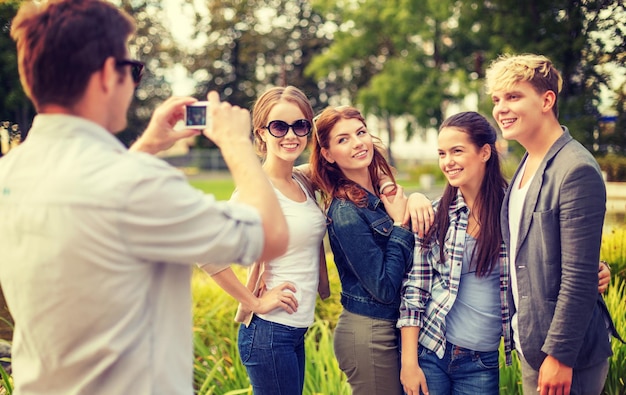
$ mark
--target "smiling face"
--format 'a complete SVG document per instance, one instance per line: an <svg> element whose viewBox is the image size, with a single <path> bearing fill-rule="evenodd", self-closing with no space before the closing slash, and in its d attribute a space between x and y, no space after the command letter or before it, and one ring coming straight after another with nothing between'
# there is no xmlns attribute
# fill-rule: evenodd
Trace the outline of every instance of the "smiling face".
<svg viewBox="0 0 626 395"><path fill-rule="evenodd" d="M328 149L322 148L322 154L329 163L335 163L348 178L352 178L349 174L367 172L374 155L374 144L371 136L362 121L356 118L347 119L343 118L338 121L331 130L328 142Z"/></svg>
<svg viewBox="0 0 626 395"><path fill-rule="evenodd" d="M502 132L503 137L508 140L516 140L526 147L525 142L530 141L538 137L537 135L541 130L541 125L546 114L551 114L554 103L555 93L549 90L543 94L539 94L529 82L517 82L508 89L496 90L492 93L493 108L492 113Z"/></svg>
<svg viewBox="0 0 626 395"><path fill-rule="evenodd" d="M307 136L302 137L296 136L291 127L285 136L278 138L271 135L267 129L261 129L260 134L262 139L265 143L267 148L266 161L273 161L277 160L287 162L293 164L302 153L306 147L308 139ZM298 120L307 118L295 103L282 100L272 107L268 115L266 125L275 120L279 120L291 124Z"/></svg>
<svg viewBox="0 0 626 395"><path fill-rule="evenodd" d="M451 186L460 188L462 192L469 191L475 192L479 190L485 175L486 167L486 163L490 156L491 150L489 145L487 144L480 148L475 145L471 140L469 135L461 129L454 127L443 127L439 133L438 138L438 144L439 166Z"/></svg>

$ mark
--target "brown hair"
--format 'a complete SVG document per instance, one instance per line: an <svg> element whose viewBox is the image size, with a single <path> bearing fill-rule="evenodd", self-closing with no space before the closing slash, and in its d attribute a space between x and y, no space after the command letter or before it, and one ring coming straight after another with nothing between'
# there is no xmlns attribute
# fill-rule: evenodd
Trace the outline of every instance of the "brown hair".
<svg viewBox="0 0 626 395"><path fill-rule="evenodd" d="M515 55L503 54L490 65L486 72L486 88L487 94L492 94L495 90L509 89L515 84L519 82L527 82L540 94L550 91L554 92L555 96L555 102L552 109L556 117L558 117L558 95L562 88L563 81L560 74L549 59L544 56L532 54Z"/></svg>
<svg viewBox="0 0 626 395"><path fill-rule="evenodd" d="M354 182L346 177L336 163L329 163L320 152L322 148L329 149L330 134L335 125L342 119L358 119L367 128L363 115L355 108L348 106L341 107L328 107L315 118L315 123L313 143L313 148L310 156L311 176L314 185L321 190L324 203L327 208L333 198L346 199L363 208L367 203L367 193ZM394 182L393 170L383 155L385 151L380 140L372 135L374 142L374 156L369 168L370 177L374 186L379 184L380 175L385 174Z"/></svg>
<svg viewBox="0 0 626 395"><path fill-rule="evenodd" d="M479 149L486 145L490 146L491 154L485 165L485 173L481 184L479 193L474 204L478 215L477 219L480 225L476 248L473 253L471 267L476 268L476 276L483 277L491 273L493 269L498 267L498 261L502 240L500 220L500 211L507 184L501 170L499 155L496 146L497 134L492 125L481 115L475 112L462 112L447 118L440 127L439 131L445 128L454 128L467 134L472 144ZM449 209L450 205L457 195L458 188L447 184L442 195L433 225L422 242L423 247L427 246L429 240L436 237L440 246L441 261L445 261L444 252L445 239L449 223Z"/></svg>
<svg viewBox="0 0 626 395"><path fill-rule="evenodd" d="M25 92L38 110L45 104L57 104L70 108L82 98L91 75L102 67L106 59L110 57L121 60L126 57L126 44L129 37L134 31L134 22L128 15L111 4L100 0L52 0L42 5L29 2L22 5L12 22L11 35L17 45L19 74Z"/></svg>

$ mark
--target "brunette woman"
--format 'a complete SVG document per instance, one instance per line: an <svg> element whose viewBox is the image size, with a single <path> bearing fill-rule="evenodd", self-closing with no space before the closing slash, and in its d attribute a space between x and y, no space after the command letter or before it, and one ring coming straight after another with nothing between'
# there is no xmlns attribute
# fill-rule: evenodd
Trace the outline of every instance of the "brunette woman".
<svg viewBox="0 0 626 395"><path fill-rule="evenodd" d="M399 381L399 360L396 324L399 312L401 282L412 262L414 237L408 226L403 226L407 199L401 187L397 187L390 198L379 192L382 177L389 178L390 182L383 182L381 186L394 185L395 181L392 169L385 159L380 141L369 133L364 118L355 107L326 108L315 120L316 130L310 162L313 182L321 189L328 218L328 234L342 286L341 301L343 308L335 331L334 346L340 369L344 372L354 395L397 395L403 392Z"/></svg>

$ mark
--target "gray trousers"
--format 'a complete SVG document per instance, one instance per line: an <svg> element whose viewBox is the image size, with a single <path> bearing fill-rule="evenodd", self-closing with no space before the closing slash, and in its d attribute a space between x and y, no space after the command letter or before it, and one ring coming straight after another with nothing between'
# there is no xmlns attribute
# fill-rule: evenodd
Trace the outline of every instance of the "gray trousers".
<svg viewBox="0 0 626 395"><path fill-rule="evenodd" d="M583 369L574 369L570 395L600 395L602 392L609 368L609 359L599 364ZM523 391L524 395L538 394L537 389L539 372L533 369L526 361L521 353L517 353L521 362Z"/></svg>
<svg viewBox="0 0 626 395"><path fill-rule="evenodd" d="M334 350L340 369L345 373L353 395L398 395L403 393L399 378L400 370L399 365L398 332L395 326L396 322L370 318L348 312L343 310L339 318L334 337Z"/></svg>

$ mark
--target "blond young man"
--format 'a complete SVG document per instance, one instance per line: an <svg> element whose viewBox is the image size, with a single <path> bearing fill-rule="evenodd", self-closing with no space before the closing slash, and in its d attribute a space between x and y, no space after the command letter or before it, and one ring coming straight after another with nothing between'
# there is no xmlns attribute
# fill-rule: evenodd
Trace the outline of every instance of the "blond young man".
<svg viewBox="0 0 626 395"><path fill-rule="evenodd" d="M503 236L509 250L513 298L516 311L512 319L515 345L522 362L523 387L526 394L600 394L607 376L611 334L618 336L598 289L598 265L606 198L605 186L597 163L588 151L571 136L566 127L559 124L557 101L562 85L562 78L551 62L543 56L529 54L516 56L502 56L490 65L486 75L487 89L493 100L493 115L505 139L518 141L527 151L510 184L503 203L501 216Z"/></svg>
<svg viewBox="0 0 626 395"><path fill-rule="evenodd" d="M285 252L288 240L287 226L274 192L260 166L249 138L250 112L220 101L216 91L208 95L213 126L203 132L219 146L239 191L239 203L218 202L191 187L181 172L150 154L169 147L178 139L198 132L173 130L174 124L183 117L185 105L195 102L194 98L172 98L157 108L145 133L129 152L114 135L126 127L126 113L142 74L143 64L128 57L127 41L135 27L130 17L108 2L99 0L60 0L24 4L12 22L11 34L17 43L19 69L22 85L38 111L27 139L0 161L0 281L15 324L12 348L12 363L15 395L116 394L143 394L192 395L193 359L190 278L193 263L212 261L216 270L234 262L244 264L275 258Z"/></svg>

